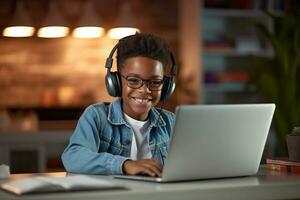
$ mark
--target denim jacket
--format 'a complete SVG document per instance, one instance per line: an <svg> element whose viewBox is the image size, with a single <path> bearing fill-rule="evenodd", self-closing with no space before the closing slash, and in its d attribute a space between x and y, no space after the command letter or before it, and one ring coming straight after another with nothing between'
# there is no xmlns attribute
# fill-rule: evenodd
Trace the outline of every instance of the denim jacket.
<svg viewBox="0 0 300 200"><path fill-rule="evenodd" d="M84 112L80 118L68 145L62 155L62 159L65 169L69 172L75 173L96 174L123 174L122 167L124 161L130 158L130 154L133 131L129 124L124 119L121 104L121 99L117 98L113 103L99 103L89 106ZM153 158L159 160L163 165L167 155L172 125L174 120L174 114L165 110L154 108L152 108L149 113L150 124L147 133L148 141Z"/></svg>

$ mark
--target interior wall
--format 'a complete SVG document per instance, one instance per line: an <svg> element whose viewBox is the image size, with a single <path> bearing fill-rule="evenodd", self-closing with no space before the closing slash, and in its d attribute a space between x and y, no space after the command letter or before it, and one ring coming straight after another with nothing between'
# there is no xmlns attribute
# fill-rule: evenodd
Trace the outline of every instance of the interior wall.
<svg viewBox="0 0 300 200"><path fill-rule="evenodd" d="M116 41L105 36L99 39L77 39L70 36L58 39L43 39L35 36L28 38L12 38L0 37L0 108L38 107L83 106L96 102L113 100L107 94L104 83L105 72L104 67L105 59ZM198 19L189 22L187 18L180 22L182 9L178 1L167 0L163 1L155 0L150 2L146 0L132 0L132 11L135 15L135 22L142 32L148 32L159 35L169 43L177 59L178 74L177 79L177 88L175 93L165 104L164 108L174 111L175 106L179 104L194 103L199 103L199 59L197 45L191 49L191 45L198 44L192 38L199 39L196 30L198 26L193 28L194 32L190 33L191 27L185 26L184 23L194 26ZM120 4L124 1L118 0L107 1L103 0L93 1L95 10L101 22L106 30L112 27L118 15ZM51 0L24 0L25 7L31 18L37 27L41 26ZM57 1L59 10L67 20L71 27L75 27L81 12L83 0L72 0L72 4L66 0ZM2 0L0 8L0 28L1 32L10 21L14 12L15 0ZM191 6L183 12L188 12ZM188 3L180 1L183 5Z"/></svg>

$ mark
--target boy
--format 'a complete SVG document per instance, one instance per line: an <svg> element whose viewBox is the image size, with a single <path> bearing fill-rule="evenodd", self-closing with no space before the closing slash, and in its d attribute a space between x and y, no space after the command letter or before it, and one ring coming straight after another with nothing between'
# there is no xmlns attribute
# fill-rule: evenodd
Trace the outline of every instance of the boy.
<svg viewBox="0 0 300 200"><path fill-rule="evenodd" d="M69 144L64 151L62 157L63 164L68 172L94 174L125 174L132 175L143 174L151 176L161 176L163 163L167 156L171 130L174 118L174 114L165 110L154 108L158 103L161 100L172 94L175 86L174 79L176 72L172 72L172 77L163 76L171 58L172 64L172 71L176 70L174 58L167 45L163 40L151 34L137 33L137 34L123 38L119 42L112 51L107 61L106 66L108 70L106 77L106 84L109 94L113 96L121 96L111 103L98 103L90 106L84 111L72 136ZM117 48L117 72L110 72L113 53Z"/></svg>

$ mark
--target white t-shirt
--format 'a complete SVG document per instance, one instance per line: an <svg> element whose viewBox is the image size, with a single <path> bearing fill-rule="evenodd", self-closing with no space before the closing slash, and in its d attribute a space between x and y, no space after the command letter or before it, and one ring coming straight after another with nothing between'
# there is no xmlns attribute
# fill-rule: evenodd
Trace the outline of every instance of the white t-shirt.
<svg viewBox="0 0 300 200"><path fill-rule="evenodd" d="M130 158L133 160L138 160L145 159L153 157L152 156L149 145L148 141L147 132L146 132L150 124L149 120L145 121L139 121L134 119L130 117L124 113L125 120L130 124L134 132L132 140Z"/></svg>

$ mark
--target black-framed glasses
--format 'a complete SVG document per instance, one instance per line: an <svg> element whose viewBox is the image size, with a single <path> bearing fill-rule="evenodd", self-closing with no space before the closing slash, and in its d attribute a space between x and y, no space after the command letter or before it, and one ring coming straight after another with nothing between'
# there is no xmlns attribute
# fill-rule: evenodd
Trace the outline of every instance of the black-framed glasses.
<svg viewBox="0 0 300 200"><path fill-rule="evenodd" d="M121 74L121 77L125 79L128 87L135 89L141 88L144 84L145 82L149 90L154 91L158 91L162 89L164 81L164 79L158 79L144 80L138 77L132 76L125 76Z"/></svg>

